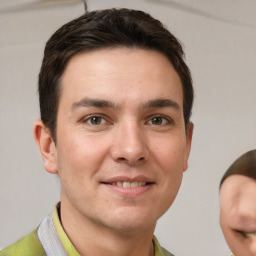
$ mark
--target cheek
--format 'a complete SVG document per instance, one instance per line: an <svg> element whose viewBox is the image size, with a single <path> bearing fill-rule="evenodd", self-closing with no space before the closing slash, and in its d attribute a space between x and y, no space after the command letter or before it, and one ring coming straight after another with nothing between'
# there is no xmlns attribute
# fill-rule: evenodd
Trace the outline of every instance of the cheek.
<svg viewBox="0 0 256 256"><path fill-rule="evenodd" d="M252 254L255 255L256 255L256 238L253 238L251 242L250 243L249 248Z"/></svg>
<svg viewBox="0 0 256 256"><path fill-rule="evenodd" d="M242 240L243 238L238 237L231 233L232 232L227 232L227 236L225 237L228 244L232 252L237 256L250 256L252 255L248 254L248 247L245 240Z"/></svg>
<svg viewBox="0 0 256 256"><path fill-rule="evenodd" d="M246 243L246 242L243 237L239 234L233 231L230 227L227 220L227 216L223 216L225 217L222 217L220 222L223 233L226 241L229 247L233 253L237 256L248 256L247 252L248 250Z"/></svg>
<svg viewBox="0 0 256 256"><path fill-rule="evenodd" d="M164 197L167 205L173 202L174 198L175 198L180 186L182 180L184 168L185 143L183 140L175 138L167 138L169 139L162 140L161 143L157 144L154 149L154 159L156 159L157 165L161 171L161 189L164 194L163 199Z"/></svg>
<svg viewBox="0 0 256 256"><path fill-rule="evenodd" d="M60 175L67 175L81 178L81 177L90 175L92 176L99 168L105 158L107 150L107 144L98 139L93 136L77 136L77 137L62 139L60 144L57 145L57 157L58 167Z"/></svg>
<svg viewBox="0 0 256 256"><path fill-rule="evenodd" d="M230 227L229 224L230 218L229 213L223 205L224 204L221 204L220 209L220 225L225 238L228 244L230 245L230 243L234 240L234 236L233 232Z"/></svg>
<svg viewBox="0 0 256 256"><path fill-rule="evenodd" d="M154 154L158 164L161 166L164 172L183 172L184 162L184 157L186 156L185 145L185 140L179 138L173 137L175 138L170 138L166 137L168 138L164 138L160 141L155 141L153 144L153 154Z"/></svg>

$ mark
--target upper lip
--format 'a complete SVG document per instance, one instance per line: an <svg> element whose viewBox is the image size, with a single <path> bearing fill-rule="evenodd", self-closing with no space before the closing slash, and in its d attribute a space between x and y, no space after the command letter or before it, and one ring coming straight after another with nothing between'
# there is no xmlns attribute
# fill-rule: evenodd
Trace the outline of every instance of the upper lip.
<svg viewBox="0 0 256 256"><path fill-rule="evenodd" d="M111 178L105 179L101 182L106 183L114 183L122 181L125 182L137 182L142 181L148 183L153 183L155 182L151 179L143 175L139 175L139 176L130 177L126 176L116 176Z"/></svg>

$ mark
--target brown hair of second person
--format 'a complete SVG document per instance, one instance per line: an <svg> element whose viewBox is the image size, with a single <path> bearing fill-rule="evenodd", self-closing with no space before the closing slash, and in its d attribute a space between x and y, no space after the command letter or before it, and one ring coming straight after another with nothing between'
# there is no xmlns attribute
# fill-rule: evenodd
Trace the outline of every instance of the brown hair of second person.
<svg viewBox="0 0 256 256"><path fill-rule="evenodd" d="M39 75L39 85L38 83L41 119L49 129L53 139L56 144L56 133L58 105L59 99L61 92L61 77L70 58L78 53L109 48L123 47L155 50L164 54L169 59L180 78L183 89L183 107L184 121L187 129L189 123L194 95L190 71L183 59L184 55L182 47L180 43L163 25L160 21L153 18L148 14L141 11L126 9L108 9L104 10L88 12L80 17L71 21L64 25L54 33L48 41L45 48L43 61Z"/></svg>
<svg viewBox="0 0 256 256"><path fill-rule="evenodd" d="M223 183L229 176L237 174L239 175L243 175L253 179L256 180L256 150L252 150L245 153L235 160L225 173L222 178L220 184L220 188Z"/></svg>

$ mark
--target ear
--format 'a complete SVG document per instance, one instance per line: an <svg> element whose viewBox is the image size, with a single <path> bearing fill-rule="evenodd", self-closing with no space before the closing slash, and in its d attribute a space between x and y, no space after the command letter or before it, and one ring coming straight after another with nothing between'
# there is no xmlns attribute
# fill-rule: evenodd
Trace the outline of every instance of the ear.
<svg viewBox="0 0 256 256"><path fill-rule="evenodd" d="M192 140L194 125L191 121L188 125L186 137L186 149L184 157L184 171L183 169L184 173L188 168L188 160L190 153Z"/></svg>
<svg viewBox="0 0 256 256"><path fill-rule="evenodd" d="M55 143L52 138L49 130L41 120L37 120L34 124L33 132L35 141L36 141L38 147L42 157L44 161L44 169L50 173L54 174L58 173L57 164L57 153Z"/></svg>

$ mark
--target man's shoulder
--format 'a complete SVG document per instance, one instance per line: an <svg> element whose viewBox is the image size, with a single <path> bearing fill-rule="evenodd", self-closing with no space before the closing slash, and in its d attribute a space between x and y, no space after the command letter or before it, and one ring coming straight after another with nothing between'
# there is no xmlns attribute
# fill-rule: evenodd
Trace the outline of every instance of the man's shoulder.
<svg viewBox="0 0 256 256"><path fill-rule="evenodd" d="M0 256L36 256L46 256L46 255L38 237L37 233L37 229L36 229L26 236L22 238L13 244L5 248L4 250L0 251Z"/></svg>
<svg viewBox="0 0 256 256"><path fill-rule="evenodd" d="M156 237L154 235L153 240L153 241L155 249L155 256L175 256L172 254L160 245Z"/></svg>
<svg viewBox="0 0 256 256"><path fill-rule="evenodd" d="M162 256L175 256L172 254L164 248L162 246L161 248L162 252Z"/></svg>

